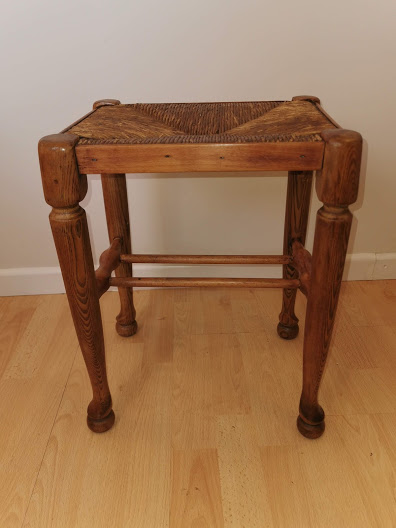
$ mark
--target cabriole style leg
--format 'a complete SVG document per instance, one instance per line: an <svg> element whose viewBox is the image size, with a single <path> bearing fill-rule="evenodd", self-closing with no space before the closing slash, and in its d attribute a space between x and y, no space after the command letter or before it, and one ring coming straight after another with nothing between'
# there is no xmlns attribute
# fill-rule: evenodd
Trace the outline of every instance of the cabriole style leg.
<svg viewBox="0 0 396 528"><path fill-rule="evenodd" d="M284 235L284 254L292 255L292 243L296 240L300 241L303 246L305 244L313 174L310 170L303 172L289 172L288 180ZM279 336L284 339L294 339L298 334L299 330L298 319L294 311L297 289L283 289L283 295L282 310L279 316L279 323L277 329ZM298 272L289 264L283 266L283 278L288 279L294 279L298 278Z"/></svg>
<svg viewBox="0 0 396 528"><path fill-rule="evenodd" d="M317 438L324 432L324 412L318 402L318 392L325 365L335 317L352 219L352 215L348 209L348 205L354 203L357 197L360 168L362 139L358 133L346 130L330 130L322 133L325 144L323 169L317 176L316 188L319 199L324 203L317 215L312 261L311 283L308 298L304 341L303 364L303 386L300 404L300 411L297 423L300 433L308 438Z"/></svg>
<svg viewBox="0 0 396 528"><path fill-rule="evenodd" d="M93 432L103 432L111 428L114 422L111 397L107 381L102 323L91 249L85 212L78 204L84 198L87 188L85 176L79 174L74 148L79 138L72 134L58 134L45 137L39 141L39 154L43 185L46 201L53 207L50 217L50 222L69 303L76 331L91 382L93 393L93 398L88 407L87 424Z"/></svg>

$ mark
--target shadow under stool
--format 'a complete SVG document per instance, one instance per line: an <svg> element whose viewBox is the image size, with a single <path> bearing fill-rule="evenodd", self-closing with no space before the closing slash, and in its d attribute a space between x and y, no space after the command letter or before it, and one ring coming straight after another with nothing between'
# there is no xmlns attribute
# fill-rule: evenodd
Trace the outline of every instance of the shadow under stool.
<svg viewBox="0 0 396 528"><path fill-rule="evenodd" d="M307 297L307 304L303 356L303 384L297 423L300 433L308 438L317 438L324 432L324 412L318 402L318 391L327 356L338 300L352 218L348 206L357 200L362 143L360 133L343 129L322 110L318 97L298 96L289 101L157 104L121 104L116 100L101 100L94 104L93 111L59 133L42 138L39 143L39 155L45 199L52 207L50 222L73 320L92 386L93 398L88 407L88 427L95 432L105 432L115 423L111 397L106 374L105 351L99 297L111 286L118 286L121 306L116 325L117 332L126 338L137 332L136 314L133 302L133 287L192 287L283 288L283 302L277 329L281 339L294 339L300 330L294 310L297 288ZM207 172L205 171L288 171L283 255L146 255L132 253L125 173ZM132 263L245 264L283 264L283 279L227 278L139 278L132 275ZM99 267L95 272L85 211L79 204L87 193L87 174L101 174L110 246L100 257ZM312 256L304 247L314 170L316 173L316 192L323 205L317 213Z"/></svg>

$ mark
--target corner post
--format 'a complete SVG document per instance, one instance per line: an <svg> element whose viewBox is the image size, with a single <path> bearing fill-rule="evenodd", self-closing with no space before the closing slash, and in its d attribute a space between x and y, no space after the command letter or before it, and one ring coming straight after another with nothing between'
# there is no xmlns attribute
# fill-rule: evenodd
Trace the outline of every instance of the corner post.
<svg viewBox="0 0 396 528"><path fill-rule="evenodd" d="M317 195L323 205L317 214L312 261L311 285L308 297L304 341L303 364L303 385L300 403L300 411L297 423L300 433L307 438L317 438L324 433L324 412L318 402L318 392L327 357L336 311L349 238L352 216L348 208L357 198L361 160L362 138L357 132L340 129L322 131L322 137L325 142L323 169L317 174L316 187Z"/></svg>
<svg viewBox="0 0 396 528"><path fill-rule="evenodd" d="M79 137L66 133L47 136L41 139L38 147L43 186L46 202L53 207L50 217L50 222L75 329L91 382L93 393L93 398L88 407L87 424L93 432L103 432L111 428L115 418L112 409L112 402L107 380L103 332L99 300L85 211L78 204L85 196L87 189L86 176L79 174L75 151L75 147Z"/></svg>

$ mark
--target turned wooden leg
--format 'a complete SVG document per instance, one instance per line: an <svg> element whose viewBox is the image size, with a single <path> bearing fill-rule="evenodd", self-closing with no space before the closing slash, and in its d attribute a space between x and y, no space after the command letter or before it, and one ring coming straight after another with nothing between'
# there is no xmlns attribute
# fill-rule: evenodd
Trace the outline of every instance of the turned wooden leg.
<svg viewBox="0 0 396 528"><path fill-rule="evenodd" d="M103 193L110 244L116 238L121 238L121 254L131 254L131 244L129 224L129 218L126 179L124 174L102 174L102 181ZM126 337L134 335L137 330L136 313L133 301L133 289L119 288L119 292L121 308L119 315L117 316L116 329L119 335ZM115 271L116 277L132 277L132 264L125 262L120 262Z"/></svg>
<svg viewBox="0 0 396 528"><path fill-rule="evenodd" d="M292 254L292 243L297 240L303 245L305 244L313 174L310 170L303 172L289 172L288 179L285 221L284 236L284 254ZM279 323L277 329L279 336L285 339L294 339L298 334L299 330L298 319L294 311L297 289L283 289L283 295L282 310L279 316ZM298 278L298 273L292 265L288 264L283 266L283 278L288 279L294 279Z"/></svg>
<svg viewBox="0 0 396 528"><path fill-rule="evenodd" d="M53 207L50 217L50 222L67 295L76 331L92 386L93 398L88 407L88 427L95 432L103 432L111 428L115 418L112 409L112 402L107 380L102 322L87 223L85 212L79 205L86 192L86 176L79 175L74 148L79 138L72 134L58 134L42 138L39 143L39 154L43 185L46 201Z"/></svg>
<svg viewBox="0 0 396 528"><path fill-rule="evenodd" d="M300 404L300 411L297 424L299 430L306 438L317 438L324 432L324 412L318 402L318 392L325 365L335 317L346 254L352 218L348 205L355 202L357 197L361 155L361 136L356 132L345 130L331 130L321 133L325 143L323 170L317 175L316 188L318 196L324 205L318 212L315 231L310 288L308 298L304 340L303 367L303 386Z"/></svg>
<svg viewBox="0 0 396 528"><path fill-rule="evenodd" d="M125 174L102 174L102 184L106 216L110 245L116 237L121 239L121 254L131 254L131 244L127 190ZM133 289L119 288L120 304L121 305L120 312L116 319L116 330L120 336L127 337L134 335L137 331L136 313L133 301ZM132 277L132 264L121 261L115 270L116 277ZM103 106L112 106L121 104L119 100L111 99L97 100L93 105L94 110Z"/></svg>

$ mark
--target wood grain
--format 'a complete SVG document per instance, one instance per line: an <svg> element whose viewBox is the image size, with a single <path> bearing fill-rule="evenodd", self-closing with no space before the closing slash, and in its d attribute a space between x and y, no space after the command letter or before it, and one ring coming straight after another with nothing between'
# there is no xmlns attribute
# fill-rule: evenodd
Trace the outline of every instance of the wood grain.
<svg viewBox="0 0 396 528"><path fill-rule="evenodd" d="M318 402L318 391L325 365L336 312L352 217L348 207L357 197L363 138L356 132L337 129L317 107L318 99L307 96L298 96L289 102L247 104L161 105L120 105L119 101L105 100L95 103L94 112L71 129L72 134L60 134L40 139L39 154L45 198L53 206L50 221L72 314L93 390L93 399L88 408L88 425L94 432L103 432L111 428L115 420L107 379L99 298L111 285L119 288L148 287L184 287L283 288L283 302L278 329L280 337L290 340L298 335L298 320L294 312L296 295L293 289L300 288L308 297L303 356L303 385L297 422L298 430L307 438L318 438L324 432L324 412ZM289 170L284 239L283 279L175 278L132 277L132 260L125 172L264 170ZM87 191L86 172L95 172L99 169L102 174L103 192L111 247L102 254L95 280L86 216L79 203ZM311 189L312 171L318 169L316 193L324 205L317 215L312 261L304 247ZM117 331L122 337L136 333L135 311L131 292L121 292L121 311L117 319ZM263 105L265 111L225 128L221 116L227 114L229 120L235 118L234 107L250 111ZM146 356L141 368L149 375L156 364L171 364L173 352L161 352L157 357ZM209 256L180 256L178 262L200 262L210 261ZM232 381L236 384L244 371L239 354L234 364L238 367ZM81 153L89 156L85 166L80 157ZM213 256L215 260L224 262L228 257ZM120 252L127 256L119 265ZM114 269L118 270L115 278L109 277ZM157 326L152 335L160 337ZM146 257L154 261L159 255ZM91 171L89 163L96 167Z"/></svg>
<svg viewBox="0 0 396 528"><path fill-rule="evenodd" d="M118 236L121 240L120 252L124 253L131 253L131 242L129 212L126 182L125 174L102 174L101 178L109 239L110 243ZM133 290L119 289L120 303L121 305L120 312L117 317L116 329L119 334L124 337L128 337L134 335L137 330L136 313L133 302ZM122 262L115 269L115 273L117 277L132 277L132 267L130 263Z"/></svg>
<svg viewBox="0 0 396 528"><path fill-rule="evenodd" d="M93 104L93 110L95 110L103 106L110 106L119 105L121 104L120 100L114 99L100 99L102 100L95 101Z"/></svg>
<svg viewBox="0 0 396 528"><path fill-rule="evenodd" d="M264 472L257 443L255 425L250 416L232 415L218 416L217 425L219 464L225 526L234 528L238 527L261 528L268 525L271 513L267 489L263 478ZM234 457L235 453L238 453L238 457Z"/></svg>
<svg viewBox="0 0 396 528"><path fill-rule="evenodd" d="M306 236L311 196L313 172L308 171L303 172L289 172L288 177L285 217L283 250L284 254L292 255L293 251L293 241L299 241L304 247ZM279 315L279 323L277 329L278 335L284 339L294 339L297 335L299 331L298 320L294 310L297 291L294 289L284 289L282 301L282 309ZM283 278L288 280L293 279L297 279L299 274L295 266L290 263L283 266Z"/></svg>
<svg viewBox="0 0 396 528"><path fill-rule="evenodd" d="M284 170L321 170L324 147L323 142L286 142L282 143L199 144L152 144L148 145L108 144L80 144L75 148L80 172L90 174L115 173L138 173L201 172L249 171Z"/></svg>
<svg viewBox="0 0 396 528"><path fill-rule="evenodd" d="M215 450L217 446L216 439L216 417L213 402L213 374L211 370L211 357L208 352L208 346L211 342L211 336L203 335L178 334L174 336L173 347L172 390L172 444L176 450L202 449L209 450ZM202 311L202 305L198 306Z"/></svg>
<svg viewBox="0 0 396 528"><path fill-rule="evenodd" d="M1 328L0 337L0 379L5 371L9 361L21 337L24 333L40 302L41 297L37 296L28 296L22 308L18 300L12 297L6 297L0 298L2 301L0 308L0 324Z"/></svg>
<svg viewBox="0 0 396 528"><path fill-rule="evenodd" d="M46 200L53 208L50 214L50 223L67 295L77 335L91 381L93 398L88 407L87 424L94 432L103 432L112 427L114 420L111 397L107 380L103 334L98 291L93 264L86 214L79 204L86 190L86 178L81 179L76 162L75 151L76 137L72 134L58 134L42 138L39 143L39 155L44 193Z"/></svg>
<svg viewBox="0 0 396 528"><path fill-rule="evenodd" d="M320 100L318 97L309 95L299 95L301 96L296 96L292 97L292 101L310 101L316 104L320 104Z"/></svg>
<svg viewBox="0 0 396 528"><path fill-rule="evenodd" d="M143 361L143 367L149 368L151 364L162 363L172 363L174 350L173 346L174 340L174 333L173 326L174 312L173 305L174 291L171 289L162 290L158 298L154 292L147 292L146 302L144 305L142 313L143 322L140 334L143 334L140 338L145 343Z"/></svg>
<svg viewBox="0 0 396 528"><path fill-rule="evenodd" d="M56 134L44 137L39 141L38 148L40 166L45 199L48 204L55 208L69 207L75 205L84 198L81 191L81 177L76 162L75 150L74 149L78 141L78 136L68 133L66 134Z"/></svg>
<svg viewBox="0 0 396 528"><path fill-rule="evenodd" d="M171 379L169 365L154 365L149 371L141 369L143 346L121 338L111 330L108 342L115 354L112 366L115 372L125 374L117 377L115 389L116 400L123 407L122 420L126 428L116 427L105 435L90 435L80 417L84 412L84 403L89 395L86 382L85 368L80 356L76 358L54 428L49 441L47 451L25 521L25 527L39 526L44 528L98 526L167 526L169 517L171 480L171 456L169 412ZM81 499L85 496L95 497L98 507L93 509L89 503ZM82 470L79 476L75 473L78 467ZM58 480L57 474L64 476ZM112 495L117 487L118 493Z"/></svg>
<svg viewBox="0 0 396 528"><path fill-rule="evenodd" d="M161 263L184 264L283 264L291 262L291 256L285 255L169 255L147 254L135 254L125 255L124 254L120 257L122 262L137 263Z"/></svg>
<svg viewBox="0 0 396 528"><path fill-rule="evenodd" d="M308 500L307 483L302 472L302 456L301 451L292 446L278 445L261 447L260 451L262 466L264 473L264 478L268 492L272 520L274 526L296 527L315 526L320 526L320 519L316 516L313 513Z"/></svg>
<svg viewBox="0 0 396 528"><path fill-rule="evenodd" d="M173 528L216 527L224 527L223 513L221 505L221 494L217 450L195 450L173 451L172 478L172 500L170 514L170 524Z"/></svg>
<svg viewBox="0 0 396 528"><path fill-rule="evenodd" d="M310 289L310 280L312 269L312 257L308 250L306 250L302 243L299 240L295 240L292 245L293 266L297 270L299 279L301 284L300 289L304 295L308 296Z"/></svg>
<svg viewBox="0 0 396 528"><path fill-rule="evenodd" d="M314 449L311 455L307 457L307 451L302 449L303 454L299 456L302 472L302 477L306 483L307 496L309 500L309 511L312 517L312 526L350 526L355 527L392 526L396 518L396 511L391 483L394 477L392 461L383 442L382 432L377 429L377 424L387 421L385 415L372 416L368 415L353 415L349 416L330 416L329 441L318 450ZM325 461L332 460L332 464L322 464L319 459L319 452ZM342 478L342 468L348 468L348 478ZM315 478L321 478L321 484L318 488L313 483ZM372 482L382 491L372 493ZM394 415L390 415L389 422L394 424ZM333 504L331 508L324 507L325 503ZM355 472L354 467L360 469Z"/></svg>
<svg viewBox="0 0 396 528"><path fill-rule="evenodd" d="M53 209L50 215L50 222L71 311L80 345L90 377L93 393L93 398L88 407L88 426L97 432L103 432L114 424L114 414L112 410L112 402L107 380L103 334L98 292L94 270L87 223L85 211L78 206L72 209L60 210Z"/></svg>
<svg viewBox="0 0 396 528"><path fill-rule="evenodd" d="M239 279L233 278L172 278L150 277L133 277L131 278L110 278L109 282L111 286L124 287L212 287L216 288L220 287L245 288L271 288L275 287L284 288L298 288L301 282L297 279L288 280L284 279L243 278Z"/></svg>
<svg viewBox="0 0 396 528"><path fill-rule="evenodd" d="M317 402L319 386L326 362L335 316L352 219L352 214L347 210L339 208L336 213L324 206L317 214L312 262L311 283L307 306L304 341L303 390L300 405L300 412L307 424L311 425L312 429L307 426L307 434L323 433L324 427L324 412Z"/></svg>
<svg viewBox="0 0 396 528"><path fill-rule="evenodd" d="M348 206L356 200L358 191L362 145L362 139L359 133L346 130L324 131L323 136L326 141L323 170L318 174L316 187L319 199L325 203L317 213L312 260L312 269L307 306L304 341L303 378L303 386L300 404L300 412L297 423L300 432L309 438L316 438L324 432L324 412L318 402L318 392L328 353L336 312L352 219Z"/></svg>
<svg viewBox="0 0 396 528"><path fill-rule="evenodd" d="M327 411L328 432L315 443L304 439L294 427L295 405L300 389L301 336L290 342L279 339L272 326L282 294L279 290L174 290L143 290L135 293L136 308L141 315L142 330L131 340L122 339L114 331L114 312L118 305L118 293L108 291L101 300L105 338L109 350L108 367L112 381L118 427L99 437L88 432L83 419L90 390L85 367L78 345L65 295L6 299L12 321L18 310L29 318L23 325L11 324L5 344L14 342L0 386L0 410L4 426L0 435L0 525L9 528L62 528L159 526L169 528L180 526L181 519L212 528L253 526L315 528L392 526L395 520L394 485L396 478L396 397L394 351L396 344L396 281L345 282L341 288L337 327L320 396ZM164 364L158 351L162 336L170 340L166 347L173 353ZM238 305L252 308L252 321L238 319ZM156 339L150 339L151 329L144 333L145 321L160 324ZM306 298L298 295L296 308L302 310ZM243 370L237 367L236 354L242 358ZM233 342L234 366L228 361ZM227 380L218 391L216 384L218 379ZM247 396L251 407L241 407ZM209 318L203 317L209 306Z"/></svg>
<svg viewBox="0 0 396 528"><path fill-rule="evenodd" d="M30 297L9 298L15 307L10 311L10 317L17 308L21 314L21 325L8 321L9 332L1 325L1 333L6 339L1 344L1 354L7 350L8 343L12 342L13 346L0 382L0 414L2 418L2 427L0 431L0 466L1 470L0 489L0 525L9 528L20 528L23 522L47 446L48 441L60 404L74 358L78 350L78 344L68 306L64 295L34 297L37 304L34 310ZM27 315L28 321L24 320Z"/></svg>
<svg viewBox="0 0 396 528"><path fill-rule="evenodd" d="M118 237L114 238L109 248L102 253L99 258L99 266L95 272L95 276L97 285L98 294L99 298L108 290L110 286L109 282L112 272L119 266L120 260L121 246L122 240Z"/></svg>
<svg viewBox="0 0 396 528"><path fill-rule="evenodd" d="M323 170L318 173L316 181L316 189L319 200L329 206L350 205L356 201L358 192L362 150L362 136L357 132L343 129L341 130L327 130L322 132L322 136L326 143L323 165Z"/></svg>

